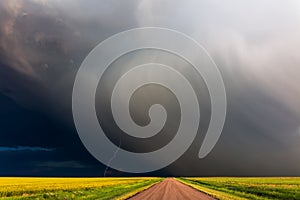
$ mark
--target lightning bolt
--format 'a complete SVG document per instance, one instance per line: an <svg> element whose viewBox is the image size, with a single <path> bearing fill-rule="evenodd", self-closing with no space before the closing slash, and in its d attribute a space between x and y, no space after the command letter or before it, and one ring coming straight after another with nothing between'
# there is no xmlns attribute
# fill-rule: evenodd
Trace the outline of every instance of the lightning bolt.
<svg viewBox="0 0 300 200"><path fill-rule="evenodd" d="M106 177L107 170L108 170L111 163L115 158L117 154L120 149L122 141L121 143L121 136L119 139L119 143L118 147L110 159L106 166L103 176Z"/></svg>

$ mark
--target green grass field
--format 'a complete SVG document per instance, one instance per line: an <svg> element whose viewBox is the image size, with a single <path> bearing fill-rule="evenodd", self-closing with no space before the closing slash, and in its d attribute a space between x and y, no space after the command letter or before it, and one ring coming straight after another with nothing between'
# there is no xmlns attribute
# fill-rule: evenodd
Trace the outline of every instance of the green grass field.
<svg viewBox="0 0 300 200"><path fill-rule="evenodd" d="M300 178L289 178L284 177L280 178L179 178L178 180L193 187L210 195L218 199L225 200L258 199L262 200L266 199L295 200L300 200Z"/></svg>
<svg viewBox="0 0 300 200"><path fill-rule="evenodd" d="M0 195L1 199L32 199L36 200L49 199L99 199L103 200L108 199L125 199L145 189L162 180L161 178L0 178Z"/></svg>

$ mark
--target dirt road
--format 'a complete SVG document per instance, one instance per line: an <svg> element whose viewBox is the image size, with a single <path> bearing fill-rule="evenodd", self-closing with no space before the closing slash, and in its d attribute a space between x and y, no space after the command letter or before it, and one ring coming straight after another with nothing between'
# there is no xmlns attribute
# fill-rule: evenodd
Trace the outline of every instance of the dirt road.
<svg viewBox="0 0 300 200"><path fill-rule="evenodd" d="M168 178L161 182L142 192L129 199L134 200L184 200L213 200L215 199L190 187L172 178Z"/></svg>

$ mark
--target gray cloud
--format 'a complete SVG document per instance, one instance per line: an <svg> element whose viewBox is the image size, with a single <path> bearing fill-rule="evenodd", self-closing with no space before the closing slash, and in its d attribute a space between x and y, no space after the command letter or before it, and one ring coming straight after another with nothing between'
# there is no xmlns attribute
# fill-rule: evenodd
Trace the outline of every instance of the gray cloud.
<svg viewBox="0 0 300 200"><path fill-rule="evenodd" d="M145 0L140 3L138 7L137 17L141 26L145 25L152 26L166 26L172 28L176 28L192 36L205 46L211 54L219 59L221 70L226 72L238 82L242 81L246 84L256 84L263 89L270 95L279 100L284 104L291 106L291 110L296 110L300 113L299 107L296 101L299 99L300 91L299 87L300 61L297 50L300 44L300 38L298 37L300 33L299 2L295 1L266 1L260 2L258 7L257 2L241 1L229 1L226 4L216 0L212 1L190 1L184 2L164 1L149 1Z"/></svg>

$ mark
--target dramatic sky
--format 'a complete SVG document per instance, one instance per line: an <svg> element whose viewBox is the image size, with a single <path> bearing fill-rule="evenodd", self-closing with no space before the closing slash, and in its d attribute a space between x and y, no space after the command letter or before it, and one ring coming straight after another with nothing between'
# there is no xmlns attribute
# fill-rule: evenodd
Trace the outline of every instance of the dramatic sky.
<svg viewBox="0 0 300 200"><path fill-rule="evenodd" d="M153 26L175 29L191 36L205 47L218 66L223 77L227 93L228 111L224 129L219 141L211 153L205 159L198 159L197 155L203 136L199 135L189 150L177 162L151 175L206 176L252 176L256 175L275 176L300 175L300 58L299 54L300 40L300 1L260 0L245 1L191 0L182 1L176 0L88 0L0 0L0 175L5 176L13 175L32 176L85 176L122 175L122 173L110 169L104 174L105 167L89 154L79 139L72 119L72 89L76 73L84 58L100 42L112 35L131 28ZM123 148L131 148L129 143ZM146 145L145 148L153 148Z"/></svg>

